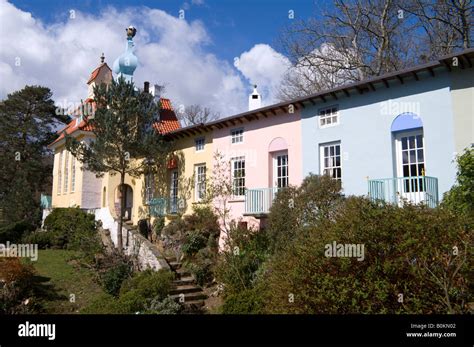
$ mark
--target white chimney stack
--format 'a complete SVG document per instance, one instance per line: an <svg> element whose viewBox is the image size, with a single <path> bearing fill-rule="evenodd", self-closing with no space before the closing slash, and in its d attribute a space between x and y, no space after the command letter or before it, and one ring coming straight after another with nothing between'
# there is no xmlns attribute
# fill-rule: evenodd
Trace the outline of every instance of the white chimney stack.
<svg viewBox="0 0 474 347"><path fill-rule="evenodd" d="M249 95L249 111L260 108L261 106L261 96L258 92L257 89L257 85L254 85L254 89L252 93L252 94Z"/></svg>
<svg viewBox="0 0 474 347"><path fill-rule="evenodd" d="M149 87L149 93L153 95L155 99L160 99L161 97L162 89L163 91L164 87L157 84L154 84Z"/></svg>

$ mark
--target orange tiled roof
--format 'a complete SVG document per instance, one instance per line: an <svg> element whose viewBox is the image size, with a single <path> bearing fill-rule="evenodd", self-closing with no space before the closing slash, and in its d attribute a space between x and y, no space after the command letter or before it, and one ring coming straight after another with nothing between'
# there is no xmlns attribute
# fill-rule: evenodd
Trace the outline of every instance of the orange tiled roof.
<svg viewBox="0 0 474 347"><path fill-rule="evenodd" d="M161 107L160 114L160 120L154 124L154 128L161 134L165 134L169 132L177 130L180 128L180 124L172 107L170 100L162 98L160 100ZM88 132L92 131L91 125L87 123L87 119L83 119L79 124L76 124L76 118L63 128L57 132L59 136L51 145L55 143L64 138L64 132L69 135L78 130L80 130ZM95 104L92 99L89 98L85 100L85 103L90 103L95 106Z"/></svg>
<svg viewBox="0 0 474 347"><path fill-rule="evenodd" d="M89 79L87 82L87 84L88 84L94 80L98 75L101 68L105 66L106 67L111 71L110 67L106 64L108 63L103 63L99 66L94 70L93 70Z"/></svg>

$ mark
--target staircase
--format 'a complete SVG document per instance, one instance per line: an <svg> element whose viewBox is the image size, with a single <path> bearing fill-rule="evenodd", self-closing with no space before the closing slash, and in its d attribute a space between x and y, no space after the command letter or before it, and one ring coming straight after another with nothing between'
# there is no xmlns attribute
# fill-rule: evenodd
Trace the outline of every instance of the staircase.
<svg viewBox="0 0 474 347"><path fill-rule="evenodd" d="M172 298L177 302L182 303L185 309L184 313L204 313L205 298L207 300L207 296L203 291L201 287L197 285L193 276L189 271L182 267L182 263L177 261L176 258L166 258L167 261L171 269L175 274L175 279L173 282L173 288L170 293Z"/></svg>

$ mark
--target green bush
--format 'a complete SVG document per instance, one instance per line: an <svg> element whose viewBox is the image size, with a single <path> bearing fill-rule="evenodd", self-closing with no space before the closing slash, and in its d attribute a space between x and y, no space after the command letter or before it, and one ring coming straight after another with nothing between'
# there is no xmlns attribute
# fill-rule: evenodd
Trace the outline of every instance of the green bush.
<svg viewBox="0 0 474 347"><path fill-rule="evenodd" d="M206 247L208 240L205 236L198 231L193 231L186 235L186 236L183 243L182 248L183 253L188 256L192 256L205 247Z"/></svg>
<svg viewBox="0 0 474 347"><path fill-rule="evenodd" d="M30 233L26 235L22 238L22 242L24 243L31 244L37 244L39 249L45 249L52 248L55 243L55 236L53 233L41 230L37 230L35 231Z"/></svg>
<svg viewBox="0 0 474 347"><path fill-rule="evenodd" d="M117 296L120 290L121 286L124 281L130 277L131 273L131 269L129 264L125 263L121 263L116 266L109 269L101 276L101 280L103 284L104 288L107 293L112 295Z"/></svg>
<svg viewBox="0 0 474 347"><path fill-rule="evenodd" d="M198 285L204 286L212 282L214 278L214 268L216 261L217 256L215 252L206 247L207 248L200 249L196 255L192 259L185 262L185 266L193 275Z"/></svg>
<svg viewBox="0 0 474 347"><path fill-rule="evenodd" d="M144 312L146 314L180 314L183 310L183 306L179 303L169 296L164 299L158 298L152 299L150 303L146 308Z"/></svg>
<svg viewBox="0 0 474 347"><path fill-rule="evenodd" d="M471 226L474 226L474 148L470 148L465 150L463 154L457 157L457 162L458 168L456 184L452 187L450 191L445 194L441 205L459 213L465 214L468 218Z"/></svg>
<svg viewBox="0 0 474 347"><path fill-rule="evenodd" d="M293 241L272 257L258 279L266 313L411 313L416 314L439 313L467 313L467 302L474 300L468 287L469 269L473 269L472 244L473 240L472 231L467 229L464 218L445 209L434 209L406 204L403 208L391 205L376 204L364 198L350 197L339 207L331 222L298 229ZM364 257L362 261L352 257L327 257L326 247L335 241L339 244L359 244L364 246ZM399 302L401 293L404 301ZM290 293L293 300L289 300Z"/></svg>
<svg viewBox="0 0 474 347"><path fill-rule="evenodd" d="M232 294L226 297L225 301L221 309L223 314L257 314L262 313L262 308L263 302L261 296L255 288L251 288L242 291L238 293Z"/></svg>
<svg viewBox="0 0 474 347"><path fill-rule="evenodd" d="M219 259L216 268L216 274L218 281L224 284L225 292L226 296L241 292L245 290L253 287L256 274L262 263L268 258L268 237L265 231L257 231L250 229L239 227L231 226L229 234L223 252L219 255Z"/></svg>
<svg viewBox="0 0 474 347"><path fill-rule="evenodd" d="M116 314L121 313L121 309L118 301L115 297L109 294L103 293L103 294L94 299L90 304L82 309L79 313L86 314Z"/></svg>
<svg viewBox="0 0 474 347"><path fill-rule="evenodd" d="M151 270L147 270L137 274L123 283L120 292L118 303L120 307L121 313L130 313L141 312L145 310L146 306L152 299L163 300L169 293L172 287L172 282L174 278L173 274L167 271L161 270L157 272Z"/></svg>
<svg viewBox="0 0 474 347"><path fill-rule="evenodd" d="M34 225L33 225L27 221L21 221L3 226L0 229L0 243L4 244L8 241L11 243L18 243L22 238L22 237L35 229Z"/></svg>
<svg viewBox="0 0 474 347"><path fill-rule="evenodd" d="M300 187L288 187L279 191L271 207L268 222L267 232L269 239L269 245L270 251L274 252L283 247L295 237L295 233L305 226L313 226L320 223L324 223L332 219L338 206L343 200L341 193L340 182L337 181L327 176L321 176L310 174L303 181Z"/></svg>
<svg viewBox="0 0 474 347"><path fill-rule="evenodd" d="M161 237L161 234L163 229L165 225L165 221L164 217L159 217L155 218L152 224L152 229L154 233L157 238Z"/></svg>

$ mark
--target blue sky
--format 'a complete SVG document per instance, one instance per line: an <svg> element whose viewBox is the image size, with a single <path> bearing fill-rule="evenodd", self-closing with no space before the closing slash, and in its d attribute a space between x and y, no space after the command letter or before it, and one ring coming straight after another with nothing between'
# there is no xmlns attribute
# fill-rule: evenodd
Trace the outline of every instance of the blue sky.
<svg viewBox="0 0 474 347"><path fill-rule="evenodd" d="M69 14L70 8L93 14L106 10L108 6L113 6L118 9L122 9L132 6L143 6L161 9L174 16L178 16L180 9L185 9L185 17L186 21L201 20L208 29L212 40L211 50L220 57L230 61L237 56L257 43L266 43L278 49L278 36L281 29L290 22L288 15L289 10L294 10L295 19L306 18L317 15L316 0L203 0L199 1L151 0L139 0L129 1L119 0L113 1L95 0L14 0L10 2L20 9L31 12L34 16L39 18L46 23L50 23L60 20L65 20ZM326 5L331 3L325 0ZM320 0L319 4L325 2Z"/></svg>
<svg viewBox="0 0 474 347"><path fill-rule="evenodd" d="M258 84L264 106L276 102L280 82L290 66L289 60L282 54L278 41L281 31L296 20L317 16L322 7L332 6L330 1L298 0L182 0L156 1L138 0L134 1L76 0L0 0L0 88L0 99L28 84L44 85L51 89L58 106L65 107L87 97L87 81L91 71L98 65L100 53L104 52L109 66L123 51L125 40L125 28L131 24L137 27L138 31L135 41L139 64L134 75L135 84L143 85L144 81L165 86L166 95L176 107L197 104L210 107L225 116L245 111L248 106L248 96L254 83ZM184 10L184 20L178 18L180 10ZM73 19L70 15L71 9L77 14ZM234 58L239 58L239 66L234 64ZM294 19L289 18L290 9L294 14Z"/></svg>

